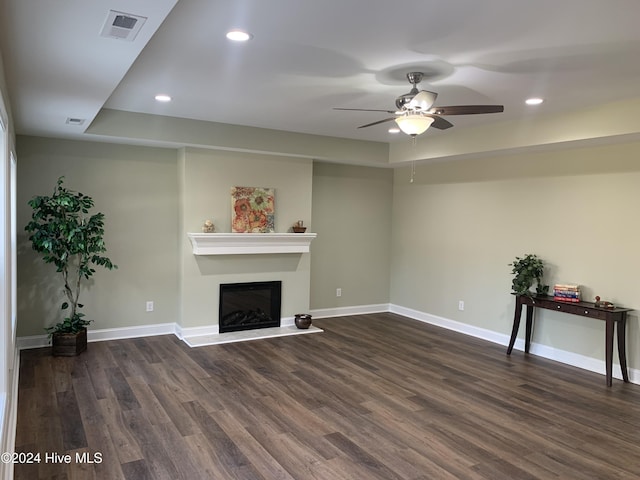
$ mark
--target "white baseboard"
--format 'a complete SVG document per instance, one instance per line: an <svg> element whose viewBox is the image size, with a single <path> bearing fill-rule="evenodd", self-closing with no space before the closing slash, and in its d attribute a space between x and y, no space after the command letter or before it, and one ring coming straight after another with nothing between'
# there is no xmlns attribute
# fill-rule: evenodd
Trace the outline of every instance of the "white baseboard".
<svg viewBox="0 0 640 480"><path fill-rule="evenodd" d="M323 332L323 330L313 326L306 329L301 329L293 325L282 325L278 327L273 327L254 329L209 335L201 335L190 337L184 337L183 340L186 344L193 348L197 347L248 341L279 337Z"/></svg>
<svg viewBox="0 0 640 480"><path fill-rule="evenodd" d="M427 313L393 304L364 305L310 310L312 317L317 318L322 318L369 314L373 313L390 312L447 329L502 345L507 346L511 335L477 327ZM101 341L169 334L174 334L183 341L185 337L193 337L219 334L218 325L183 328L175 323L160 324L97 330L88 330L88 342ZM545 358L570 365L604 375L605 369L605 361L574 353L553 348L542 344L531 343L530 353ZM17 343L19 350L49 346L49 340L46 335L18 337ZM640 370L634 369L629 369L629 378L632 383L640 384ZM293 316L281 319L281 327L289 326L294 324ZM521 339L517 339L513 349L524 351L524 341ZM622 379L619 365L614 365L613 378Z"/></svg>
<svg viewBox="0 0 640 480"><path fill-rule="evenodd" d="M220 335L218 324L196 327L190 327L184 328L177 324L175 324L175 335L182 340L193 337L217 335ZM283 317L281 320L281 327L294 326L294 317Z"/></svg>
<svg viewBox="0 0 640 480"><path fill-rule="evenodd" d="M16 342L18 350L30 349L35 348L44 347L49 345L49 340L47 335L34 335L36 336L31 336L17 337Z"/></svg>
<svg viewBox="0 0 640 480"><path fill-rule="evenodd" d="M175 326L175 335L180 339L184 341L185 338L209 335L215 335L219 334L219 328L217 324L213 325L204 326L198 327L190 327L184 328L177 324Z"/></svg>
<svg viewBox="0 0 640 480"><path fill-rule="evenodd" d="M507 345L511 336L459 322L445 318L392 304L389 311L397 314L437 326L489 341L495 343Z"/></svg>
<svg viewBox="0 0 640 480"><path fill-rule="evenodd" d="M163 324L157 324L95 330L89 329L87 333L88 342L94 342L112 340L170 334L176 334L176 323L165 323ZM50 341L47 335L37 335L33 336L17 337L17 345L19 350L45 347L50 345Z"/></svg>
<svg viewBox="0 0 640 480"><path fill-rule="evenodd" d="M92 330L88 330L88 342L94 342L112 340L143 337L159 335L174 334L176 333L176 323L165 323L161 324L146 325L127 327L106 329Z"/></svg>
<svg viewBox="0 0 640 480"><path fill-rule="evenodd" d="M336 317L356 315L386 312L390 311L390 304L375 304L371 305L366 305L343 307L310 310L310 313L313 318L321 318Z"/></svg>
<svg viewBox="0 0 640 480"><path fill-rule="evenodd" d="M158 324L106 329L88 330L88 342L94 342L161 335L173 334L182 340L187 337L194 337L208 335L215 335L219 334L218 324L199 327L190 327L184 328L175 323L165 323L163 324ZM50 341L47 335L37 335L33 336L17 337L17 346L19 350L45 347L50 345ZM294 317L285 317L281 319L281 327L294 326Z"/></svg>
<svg viewBox="0 0 640 480"><path fill-rule="evenodd" d="M510 335L500 333L466 324L452 320L392 304L388 311L437 326L506 346L509 344ZM532 342L530 348L530 353L545 358L586 370L604 375L606 370L605 361L558 349ZM628 372L630 383L640 384L640 370L630 368ZM612 377L622 379L620 365L614 364ZM514 346L515 350L524 351L524 339L517 339Z"/></svg>

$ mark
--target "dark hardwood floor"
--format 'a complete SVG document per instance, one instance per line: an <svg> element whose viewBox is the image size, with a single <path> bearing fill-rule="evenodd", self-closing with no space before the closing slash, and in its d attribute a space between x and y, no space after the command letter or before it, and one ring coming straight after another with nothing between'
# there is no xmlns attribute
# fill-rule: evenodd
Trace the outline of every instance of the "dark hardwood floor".
<svg viewBox="0 0 640 480"><path fill-rule="evenodd" d="M353 480L430 479L578 479L640 479L640 386L617 381L608 389L603 376L518 352L506 356L507 348L387 313L313 321L326 332L191 349L172 335L89 344L88 351L74 358L51 358L48 348L22 352L21 358L16 447L19 452L40 453L40 464L15 465L15 479L238 479ZM57 463L67 454L71 455L69 464Z"/></svg>

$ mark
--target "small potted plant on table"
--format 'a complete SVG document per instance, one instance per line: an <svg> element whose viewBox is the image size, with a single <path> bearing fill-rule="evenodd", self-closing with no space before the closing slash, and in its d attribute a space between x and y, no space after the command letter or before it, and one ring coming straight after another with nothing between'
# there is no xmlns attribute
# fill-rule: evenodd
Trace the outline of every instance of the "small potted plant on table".
<svg viewBox="0 0 640 480"><path fill-rule="evenodd" d="M544 272L544 264L542 260L534 254L526 254L523 258L517 257L509 266L513 267L511 272L514 276L512 283L512 289L515 294L531 296L531 287L536 283L536 294L541 295L547 295L550 286L542 284L542 279Z"/></svg>
<svg viewBox="0 0 640 480"><path fill-rule="evenodd" d="M63 279L65 299L61 306L61 310L70 310L63 321L45 329L52 339L53 355L71 356L76 355L87 349L87 327L90 323L79 310L84 306L78 302L82 281L91 278L95 271L93 266L101 266L110 270L117 268L108 257L103 255L106 251L104 240L104 216L101 212L89 216L89 211L94 205L93 199L81 193L70 190L63 186L64 177L59 177L52 196L35 196L28 203L33 209L31 221L25 227L34 250L41 254L45 263L53 263Z"/></svg>

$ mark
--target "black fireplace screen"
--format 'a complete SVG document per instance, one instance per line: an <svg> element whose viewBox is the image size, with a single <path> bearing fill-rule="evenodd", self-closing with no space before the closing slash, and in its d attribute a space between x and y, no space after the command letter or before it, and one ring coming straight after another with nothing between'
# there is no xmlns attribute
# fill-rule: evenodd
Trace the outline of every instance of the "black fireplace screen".
<svg viewBox="0 0 640 480"><path fill-rule="evenodd" d="M219 327L219 333L280 326L281 302L281 281L269 281L267 282L259 282L224 284L220 284Z"/></svg>

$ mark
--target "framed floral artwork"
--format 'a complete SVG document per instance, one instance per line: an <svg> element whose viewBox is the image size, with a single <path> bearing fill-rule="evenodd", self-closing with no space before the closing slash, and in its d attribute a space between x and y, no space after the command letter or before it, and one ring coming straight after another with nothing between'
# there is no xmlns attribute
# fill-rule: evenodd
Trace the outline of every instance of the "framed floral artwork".
<svg viewBox="0 0 640 480"><path fill-rule="evenodd" d="M231 191L232 205L232 232L237 233L273 233L275 230L274 213L274 189L261 187L232 187Z"/></svg>

